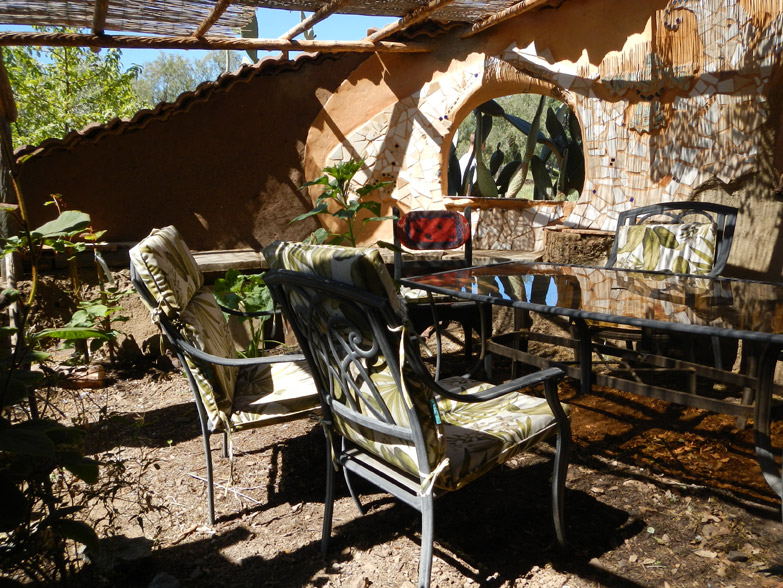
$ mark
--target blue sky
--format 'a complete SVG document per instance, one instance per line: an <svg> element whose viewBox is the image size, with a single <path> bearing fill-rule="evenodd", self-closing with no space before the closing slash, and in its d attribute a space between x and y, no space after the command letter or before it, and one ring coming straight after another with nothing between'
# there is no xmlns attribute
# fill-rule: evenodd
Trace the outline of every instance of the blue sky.
<svg viewBox="0 0 783 588"><path fill-rule="evenodd" d="M365 37L368 28L380 28L391 22L396 22L396 18L376 17L352 15L332 15L314 26L315 40L359 40ZM294 11L270 9L258 9L257 14L259 25L259 38L277 38L300 22L300 11ZM137 64L141 65L156 58L161 51L148 49L124 49L122 62L126 65ZM165 53L183 54L188 57L201 58L207 52L196 50L172 50ZM259 52L259 57L264 55ZM296 39L302 39L301 35Z"/></svg>
<svg viewBox="0 0 783 588"><path fill-rule="evenodd" d="M314 26L316 40L358 40L366 36L367 28L379 28L397 20L393 18L361 16L351 15L333 15ZM300 11L295 11L268 9L260 9L257 13L259 24L259 38L276 38L300 22ZM141 65L156 58L161 51L153 49L126 49L122 51L122 63L127 67L133 64ZM168 50L164 53L182 54L188 57L201 58L207 52L196 50ZM0 31L19 30L30 30L30 27L23 27L7 25L0 25Z"/></svg>

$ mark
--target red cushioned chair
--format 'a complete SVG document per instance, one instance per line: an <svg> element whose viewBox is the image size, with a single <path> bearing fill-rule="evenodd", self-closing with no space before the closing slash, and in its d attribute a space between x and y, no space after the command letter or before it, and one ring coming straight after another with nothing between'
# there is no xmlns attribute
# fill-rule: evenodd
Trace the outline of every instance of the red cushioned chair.
<svg viewBox="0 0 783 588"><path fill-rule="evenodd" d="M394 224L394 279L471 267L472 263L472 239L470 221L470 207L463 212L443 210L412 211L401 215L397 208L392 209L397 219ZM441 345L441 332L452 321L460 323L464 334L464 344L466 356L472 356L472 332L476 331L482 338L482 344L491 334L492 325L491 308L473 302L459 301L446 297L434 297L421 291L403 288L400 293L407 303L409 317L418 333L422 333L432 326L435 330L437 350L437 374L440 369ZM461 249L461 254L450 253Z"/></svg>

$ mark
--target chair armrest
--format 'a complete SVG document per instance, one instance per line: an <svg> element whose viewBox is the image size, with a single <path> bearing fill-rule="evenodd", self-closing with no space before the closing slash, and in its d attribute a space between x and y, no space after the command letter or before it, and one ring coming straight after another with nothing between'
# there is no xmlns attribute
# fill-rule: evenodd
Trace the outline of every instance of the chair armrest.
<svg viewBox="0 0 783 588"><path fill-rule="evenodd" d="M457 394L440 388L439 393L443 396L455 400L463 402L480 402L490 400L519 390L523 388L534 386L543 382L554 379L560 380L564 375L564 371L556 367L552 367L514 379L473 394Z"/></svg>
<svg viewBox="0 0 783 588"><path fill-rule="evenodd" d="M212 355L201 350L193 346L181 337L177 335L175 344L187 353L200 360L219 365L223 365L235 367L297 361L304 361L306 357L302 354L297 354L281 355L251 358L226 358Z"/></svg>

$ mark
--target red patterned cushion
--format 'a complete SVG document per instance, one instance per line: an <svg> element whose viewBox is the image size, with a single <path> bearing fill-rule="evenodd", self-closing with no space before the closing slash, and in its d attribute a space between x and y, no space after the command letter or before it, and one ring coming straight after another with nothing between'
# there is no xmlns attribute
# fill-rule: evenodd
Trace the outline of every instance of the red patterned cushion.
<svg viewBox="0 0 783 588"><path fill-rule="evenodd" d="M412 211L402 216L394 226L401 244L410 249L454 249L463 245L470 238L470 226L468 220L460 212L443 210L434 210L430 211Z"/></svg>

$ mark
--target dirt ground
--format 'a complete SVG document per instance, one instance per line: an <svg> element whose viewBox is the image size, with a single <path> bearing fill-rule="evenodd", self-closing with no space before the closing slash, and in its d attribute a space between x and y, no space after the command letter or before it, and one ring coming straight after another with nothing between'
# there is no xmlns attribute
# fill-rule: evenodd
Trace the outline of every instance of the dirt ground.
<svg viewBox="0 0 783 588"><path fill-rule="evenodd" d="M783 587L783 526L779 501L764 481L754 456L751 428L737 429L734 419L600 388L583 395L566 379L560 393L572 405L573 445L565 499L569 550L558 552L551 523L549 489L553 449L546 444L436 503L436 545L431 584L436 587L534 587L545 588L628 587ZM125 368L108 369L104 388L58 391L57 406L67 415L86 414L90 454L119 471L127 483L117 494L110 509L95 505L90 514L104 540L104 552L91 558L73 585L167 588L228 586L394 588L415 587L419 555L419 518L417 512L366 485L359 483L366 514L360 515L339 478L332 539L326 561L320 551L325 469L325 440L317 422L309 419L234 435L234 463L220 457L220 436L211 439L217 480L215 526L207 526L204 453L194 405L185 380L169 360L146 357ZM783 445L783 423L776 423L773 440L778 456ZM451 360L464 368L461 354Z"/></svg>

